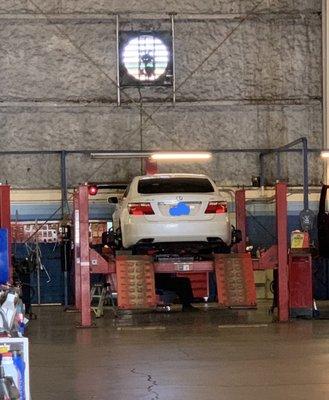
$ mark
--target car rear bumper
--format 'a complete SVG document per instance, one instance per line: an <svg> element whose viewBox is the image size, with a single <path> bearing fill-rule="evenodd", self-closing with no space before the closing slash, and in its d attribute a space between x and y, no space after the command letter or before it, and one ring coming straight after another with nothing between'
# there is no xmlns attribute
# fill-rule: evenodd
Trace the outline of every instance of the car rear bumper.
<svg viewBox="0 0 329 400"><path fill-rule="evenodd" d="M127 248L144 241L148 240L153 243L178 242L205 242L212 241L216 238L220 239L227 244L230 244L231 240L231 228L229 220L223 216L210 221L196 221L162 222L147 222L139 220L130 219L129 223L122 226L123 230L123 245Z"/></svg>

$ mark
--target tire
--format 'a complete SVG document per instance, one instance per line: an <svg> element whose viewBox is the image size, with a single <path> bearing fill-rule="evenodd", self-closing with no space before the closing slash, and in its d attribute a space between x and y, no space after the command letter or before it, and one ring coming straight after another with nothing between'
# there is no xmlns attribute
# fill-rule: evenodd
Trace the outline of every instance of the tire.
<svg viewBox="0 0 329 400"><path fill-rule="evenodd" d="M214 253L217 254L227 254L231 253L231 247L224 243L219 244L214 250Z"/></svg>
<svg viewBox="0 0 329 400"><path fill-rule="evenodd" d="M116 248L117 250L121 250L123 249L122 236L121 225L116 231Z"/></svg>
<svg viewBox="0 0 329 400"><path fill-rule="evenodd" d="M132 247L132 255L146 255L148 254L146 249L145 248L141 246L136 245Z"/></svg>

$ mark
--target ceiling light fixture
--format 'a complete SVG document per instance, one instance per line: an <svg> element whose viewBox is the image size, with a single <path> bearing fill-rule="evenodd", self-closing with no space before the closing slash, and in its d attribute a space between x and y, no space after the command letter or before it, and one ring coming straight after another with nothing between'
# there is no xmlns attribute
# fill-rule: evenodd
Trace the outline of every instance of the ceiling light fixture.
<svg viewBox="0 0 329 400"><path fill-rule="evenodd" d="M212 158L212 154L208 152L158 152L160 153L155 153L151 155L151 159L156 161L167 160L177 161L182 160L182 161L187 160L208 160Z"/></svg>
<svg viewBox="0 0 329 400"><path fill-rule="evenodd" d="M90 157L93 159L97 159L118 158L122 159L125 158L147 158L153 153L149 152L135 152L131 151L133 152L118 152L90 153Z"/></svg>

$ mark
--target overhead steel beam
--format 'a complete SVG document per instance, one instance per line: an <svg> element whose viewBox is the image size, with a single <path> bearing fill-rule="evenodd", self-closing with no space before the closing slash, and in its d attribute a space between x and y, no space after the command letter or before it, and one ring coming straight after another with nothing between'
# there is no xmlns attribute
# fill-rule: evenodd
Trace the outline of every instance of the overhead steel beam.
<svg viewBox="0 0 329 400"><path fill-rule="evenodd" d="M176 101L177 106L184 108L207 107L228 107L245 105L243 106L287 106L291 105L296 106L315 105L322 101L322 99L318 97L301 97L292 99L286 98L277 99L267 98L248 98L232 100L221 99L215 100L198 99L198 100L191 102L183 101L185 100ZM0 109L13 108L41 108L52 107L56 109L67 108L79 108L86 109L113 108L114 112L117 108L117 99L110 99L102 101L87 101L84 99L71 101L58 99L59 100L50 100L46 99L41 101L35 101L28 99L20 101L10 100L0 102ZM155 101L143 102L143 108L153 108L156 106L161 104L164 109L172 107L172 101L165 102ZM120 104L124 113L128 109L135 109L139 103L125 102Z"/></svg>
<svg viewBox="0 0 329 400"><path fill-rule="evenodd" d="M53 13L47 13L47 19L54 23L73 22L87 22L85 23L112 22L115 20L117 14L120 14L120 19L124 21L153 20L159 20L168 21L168 16L173 12L151 12L147 11L143 12L123 12L117 11L117 13L63 13L59 14ZM176 22L194 21L240 20L245 17L247 13L225 13L215 12L213 13L179 13L178 12ZM314 11L307 11L293 10L288 12L286 11L272 11L266 10L252 13L251 16L259 18L263 16L280 17L295 17L299 19L303 19L308 16L318 16L320 12ZM45 14L35 13L4 13L0 15L0 20L19 21L41 21L46 19Z"/></svg>
<svg viewBox="0 0 329 400"><path fill-rule="evenodd" d="M151 149L147 151L143 150L114 150L110 149L106 150L77 149L78 150L6 150L0 151L0 156L11 155L61 155L64 151L66 155L71 154L84 154L89 156L93 155L94 158L100 158L113 157L117 158L138 157L147 157L154 153L167 152L173 153L173 150L167 150ZM202 149L197 151L188 149L183 151L188 153L197 152L209 152L213 154L232 153L275 153L279 151L285 153L299 153L303 151L302 149L283 148L279 149L275 148L247 148L243 149L235 148L230 148L226 149ZM308 152L320 154L323 151L329 151L329 149L311 148Z"/></svg>

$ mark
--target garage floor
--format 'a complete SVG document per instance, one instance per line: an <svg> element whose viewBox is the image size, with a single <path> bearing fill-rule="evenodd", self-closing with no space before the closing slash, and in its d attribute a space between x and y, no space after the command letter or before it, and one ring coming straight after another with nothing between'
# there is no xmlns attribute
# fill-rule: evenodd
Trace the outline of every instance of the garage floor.
<svg viewBox="0 0 329 400"><path fill-rule="evenodd" d="M78 315L64 313L60 307L34 309L38 314L38 319L32 322L29 331L31 348L32 400L140 400L204 400L295 399L320 400L329 398L329 321L298 321L288 324L271 324L266 311L268 305L262 304L257 311L221 311L210 309L198 313L186 314L175 312L170 315L159 314L132 316L127 316L114 323L109 314L97 322L100 328L87 330L78 330L73 327ZM226 326L233 323L253 324L251 328ZM140 326L148 329L139 330Z"/></svg>

